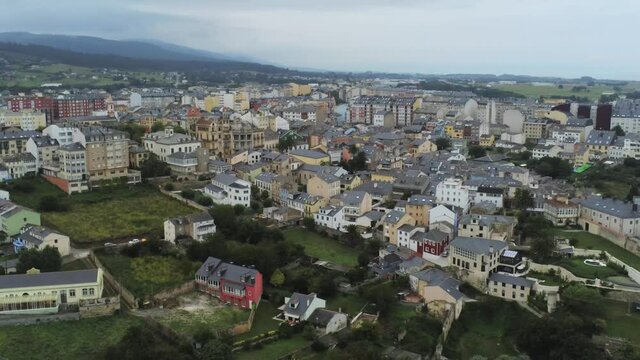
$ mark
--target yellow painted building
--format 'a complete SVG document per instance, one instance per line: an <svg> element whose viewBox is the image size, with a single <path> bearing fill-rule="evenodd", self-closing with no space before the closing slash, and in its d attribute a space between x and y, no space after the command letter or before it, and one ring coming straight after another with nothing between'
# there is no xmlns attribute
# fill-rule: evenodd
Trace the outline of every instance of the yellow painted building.
<svg viewBox="0 0 640 360"><path fill-rule="evenodd" d="M205 111L210 112L215 108L219 107L220 105L220 100L218 96L213 96L209 95L204 98L204 109Z"/></svg>
<svg viewBox="0 0 640 360"><path fill-rule="evenodd" d="M292 150L287 154L297 160L306 164L313 165L321 165L330 163L330 157L329 155L319 151L309 150Z"/></svg>
<svg viewBox="0 0 640 360"><path fill-rule="evenodd" d="M492 135L481 135L479 139L479 145L482 147L492 147L495 143L495 137Z"/></svg>
<svg viewBox="0 0 640 360"><path fill-rule="evenodd" d="M32 131L40 128L44 128L47 126L46 121L46 116L44 112L27 110L22 110L17 112L13 112L8 110L0 110L0 125L7 127L18 127L24 130Z"/></svg>
<svg viewBox="0 0 640 360"><path fill-rule="evenodd" d="M26 274L6 275L0 277L0 314L36 314L57 313L60 304L78 304L80 300L100 299L104 288L102 269L97 269L41 273L34 269Z"/></svg>

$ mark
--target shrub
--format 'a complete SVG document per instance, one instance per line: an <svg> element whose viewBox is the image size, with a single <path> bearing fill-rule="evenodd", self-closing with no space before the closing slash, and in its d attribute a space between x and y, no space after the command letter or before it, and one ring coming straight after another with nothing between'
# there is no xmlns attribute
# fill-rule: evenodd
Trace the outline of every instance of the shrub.
<svg viewBox="0 0 640 360"><path fill-rule="evenodd" d="M175 189L175 187L173 183L169 182L164 185L164 189L167 191L174 191Z"/></svg>
<svg viewBox="0 0 640 360"><path fill-rule="evenodd" d="M327 348L321 341L315 340L311 345L311 349L316 352L322 352L328 349Z"/></svg>
<svg viewBox="0 0 640 360"><path fill-rule="evenodd" d="M196 193L194 190L190 189L186 189L181 192L181 195L183 198L192 200L195 199L196 195Z"/></svg>

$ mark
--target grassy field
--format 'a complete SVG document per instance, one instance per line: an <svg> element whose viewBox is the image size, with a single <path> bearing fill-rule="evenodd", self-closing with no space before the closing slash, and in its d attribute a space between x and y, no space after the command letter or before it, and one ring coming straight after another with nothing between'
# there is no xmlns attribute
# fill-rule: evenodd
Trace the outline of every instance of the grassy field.
<svg viewBox="0 0 640 360"><path fill-rule="evenodd" d="M349 314L350 316L354 316L358 314L366 304L367 302L364 298L356 295L351 295L339 294L327 299L327 307L328 309L337 311L340 310L345 313Z"/></svg>
<svg viewBox="0 0 640 360"><path fill-rule="evenodd" d="M256 313L252 326L251 331L240 335L235 338L235 340L242 340L247 339L266 332L273 330L277 330L280 323L272 319L275 316L279 313L277 306L275 306L268 301L261 300Z"/></svg>
<svg viewBox="0 0 640 360"><path fill-rule="evenodd" d="M640 331L637 330L640 326L640 313L636 312L628 313L628 307L627 303L614 301L608 301L604 304L605 310L605 318L607 326L605 332L608 336L625 338L633 344L640 344Z"/></svg>
<svg viewBox="0 0 640 360"><path fill-rule="evenodd" d="M602 237L584 231L576 232L570 232L559 229L553 229L556 235L571 239L575 239L577 241L576 248L592 249L606 251L615 257L638 270L640 270L640 257Z"/></svg>
<svg viewBox="0 0 640 360"><path fill-rule="evenodd" d="M181 260L171 257L149 256L134 258L118 255L113 255L97 254L99 259L102 263L109 271L122 285L139 297L146 297L167 289L178 286L189 280L193 280L193 275L200 265L199 263L186 260Z"/></svg>
<svg viewBox="0 0 640 360"><path fill-rule="evenodd" d="M118 84L124 86L129 85L131 77L153 82L154 83L171 83L159 72L119 72L119 78L114 77L114 73L105 73L100 69L96 69L57 63L46 65L38 65L34 66L25 64L16 64L10 65L11 73L6 73L1 86L8 87L39 87L44 83L60 83L64 86L93 86L93 87L114 85ZM128 79L124 79L122 75L127 76Z"/></svg>
<svg viewBox="0 0 640 360"><path fill-rule="evenodd" d="M493 88L505 91L508 91L520 94L524 96L533 98L557 96L566 97L574 96L581 97L586 97L592 100L597 100L605 92L612 92L614 87L603 85L588 86L586 91L572 91L574 84L563 84L563 88L559 88L557 85L545 86L538 86L531 84L516 84L512 85L508 84L502 85L494 85Z"/></svg>
<svg viewBox="0 0 640 360"><path fill-rule="evenodd" d="M122 338L129 327L141 324L141 320L128 316L112 316L71 321L57 322L25 326L16 326L0 327L0 358L13 360L32 359L88 359L102 358L104 352L107 347L116 343Z"/></svg>
<svg viewBox="0 0 640 360"><path fill-rule="evenodd" d="M64 271L84 270L90 268L86 262L85 262L81 259L77 259L70 262L63 264L61 270Z"/></svg>
<svg viewBox="0 0 640 360"><path fill-rule="evenodd" d="M264 345L262 349L249 351L243 351L234 353L234 358L238 360L271 359L277 359L282 356L308 345L311 342L303 338L301 334L297 334L288 339L281 339L269 344Z"/></svg>
<svg viewBox="0 0 640 360"><path fill-rule="evenodd" d="M332 239L324 237L320 235L301 228L286 230L284 234L287 241L303 246L307 255L323 260L346 266L356 266L358 253L355 249L346 246Z"/></svg>
<svg viewBox="0 0 640 360"><path fill-rule="evenodd" d="M81 243L106 241L149 234L161 236L164 222L167 218L185 215L198 211L178 201L161 194L157 189L147 186L124 187L105 191L99 191L73 195L69 196L44 180L39 178L29 181L33 186L33 190L26 193L14 189L10 191L13 200L20 204L37 210L41 199L45 196L53 196L68 207L68 211L42 213L43 224L53 227L66 234L75 242Z"/></svg>
<svg viewBox="0 0 640 360"><path fill-rule="evenodd" d="M468 359L476 355L480 355L492 359L504 354L513 355L517 354L513 344L512 334L514 329L533 316L516 304L493 299L487 302L478 302L466 304L461 316L453 325L444 349L444 356L455 359Z"/></svg>

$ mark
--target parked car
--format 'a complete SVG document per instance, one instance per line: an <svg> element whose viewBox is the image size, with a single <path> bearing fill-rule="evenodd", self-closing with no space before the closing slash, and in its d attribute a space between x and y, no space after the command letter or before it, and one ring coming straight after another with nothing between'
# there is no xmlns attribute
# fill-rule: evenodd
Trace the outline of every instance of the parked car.
<svg viewBox="0 0 640 360"><path fill-rule="evenodd" d="M117 246L117 244L109 242L107 242L105 243L104 244L105 247L110 247Z"/></svg>
<svg viewBox="0 0 640 360"><path fill-rule="evenodd" d="M140 243L142 241L139 239L135 238L128 242L129 245L132 245Z"/></svg>

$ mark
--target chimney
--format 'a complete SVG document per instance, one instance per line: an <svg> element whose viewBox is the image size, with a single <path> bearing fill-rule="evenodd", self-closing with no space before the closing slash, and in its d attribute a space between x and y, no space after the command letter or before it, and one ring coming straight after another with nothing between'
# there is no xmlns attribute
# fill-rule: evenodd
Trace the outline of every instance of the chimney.
<svg viewBox="0 0 640 360"><path fill-rule="evenodd" d="M489 253L492 254L494 253L494 248L492 244L490 247L489 245Z"/></svg>
<svg viewBox="0 0 640 360"><path fill-rule="evenodd" d="M632 200L633 206L632 204L632 208L634 212L638 212L639 211L640 203L640 196L634 196Z"/></svg>

